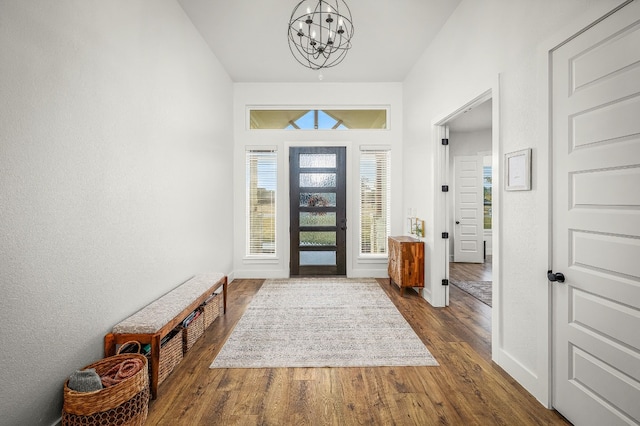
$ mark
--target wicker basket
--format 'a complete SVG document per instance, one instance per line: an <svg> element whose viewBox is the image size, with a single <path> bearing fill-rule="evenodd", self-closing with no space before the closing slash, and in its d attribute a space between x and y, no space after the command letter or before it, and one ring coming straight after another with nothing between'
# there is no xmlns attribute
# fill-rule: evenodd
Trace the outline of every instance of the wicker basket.
<svg viewBox="0 0 640 426"><path fill-rule="evenodd" d="M196 342L204 333L204 324L205 318L202 312L199 316L190 322L188 326L182 329L183 341L183 352L186 353Z"/></svg>
<svg viewBox="0 0 640 426"><path fill-rule="evenodd" d="M158 381L158 385L160 385L172 371L183 359L183 354L182 333L178 332L161 347L159 352Z"/></svg>
<svg viewBox="0 0 640 426"><path fill-rule="evenodd" d="M148 415L149 394L148 364L145 356L138 354L121 354L106 358L83 368L95 368L97 375L103 375L116 365L126 360L137 359L143 361L143 368L132 376L114 385L92 392L80 392L72 390L68 387L68 379L64 384L64 397L62 421L62 426L89 425L121 425L134 426L143 425Z"/></svg>
<svg viewBox="0 0 640 426"><path fill-rule="evenodd" d="M215 320L220 314L220 303L221 297L216 296L208 303L202 307L204 315L204 328L207 329Z"/></svg>

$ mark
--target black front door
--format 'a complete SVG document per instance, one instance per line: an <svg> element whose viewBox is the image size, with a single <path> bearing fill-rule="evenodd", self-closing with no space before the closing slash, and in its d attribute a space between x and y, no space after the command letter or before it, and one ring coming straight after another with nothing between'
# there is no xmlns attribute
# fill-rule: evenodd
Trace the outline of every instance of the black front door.
<svg viewBox="0 0 640 426"><path fill-rule="evenodd" d="M346 275L346 147L290 147L290 238L291 254L290 275Z"/></svg>

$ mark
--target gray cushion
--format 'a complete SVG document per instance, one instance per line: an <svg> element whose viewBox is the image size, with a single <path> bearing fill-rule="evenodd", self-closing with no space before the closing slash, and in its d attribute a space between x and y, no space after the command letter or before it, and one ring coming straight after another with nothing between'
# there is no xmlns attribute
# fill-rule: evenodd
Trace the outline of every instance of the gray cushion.
<svg viewBox="0 0 640 426"><path fill-rule="evenodd" d="M202 295L218 281L225 276L221 273L208 273L206 274L197 275L129 317L113 327L113 333L120 334L128 333L135 334L141 334L145 333L154 334L178 315L191 303Z"/></svg>

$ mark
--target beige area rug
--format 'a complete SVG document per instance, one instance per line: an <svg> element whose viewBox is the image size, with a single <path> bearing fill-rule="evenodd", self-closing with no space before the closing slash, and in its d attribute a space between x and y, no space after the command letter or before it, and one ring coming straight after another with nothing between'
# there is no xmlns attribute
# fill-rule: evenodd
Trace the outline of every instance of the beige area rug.
<svg viewBox="0 0 640 426"><path fill-rule="evenodd" d="M410 326L374 279L320 278L302 278L298 279L267 280L252 301L212 364L210 368L247 368L393 366L438 366L437 362Z"/></svg>
<svg viewBox="0 0 640 426"><path fill-rule="evenodd" d="M482 302L491 307L492 305L492 281L460 281L452 279L451 278L450 283L471 295Z"/></svg>

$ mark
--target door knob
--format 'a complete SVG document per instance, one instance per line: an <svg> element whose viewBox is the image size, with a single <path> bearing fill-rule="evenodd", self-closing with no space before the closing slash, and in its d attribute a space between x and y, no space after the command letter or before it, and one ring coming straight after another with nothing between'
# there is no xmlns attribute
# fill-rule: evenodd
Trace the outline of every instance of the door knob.
<svg viewBox="0 0 640 426"><path fill-rule="evenodd" d="M554 282L558 281L557 282L561 283L565 282L565 278L564 274L560 272L554 273L550 269L547 273L547 277L549 281Z"/></svg>
<svg viewBox="0 0 640 426"><path fill-rule="evenodd" d="M457 225L460 224L460 221L455 221L456 226Z"/></svg>

